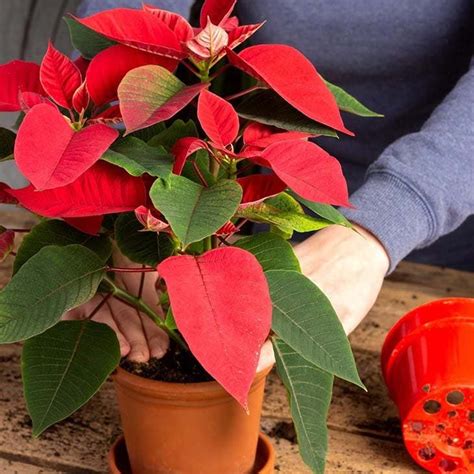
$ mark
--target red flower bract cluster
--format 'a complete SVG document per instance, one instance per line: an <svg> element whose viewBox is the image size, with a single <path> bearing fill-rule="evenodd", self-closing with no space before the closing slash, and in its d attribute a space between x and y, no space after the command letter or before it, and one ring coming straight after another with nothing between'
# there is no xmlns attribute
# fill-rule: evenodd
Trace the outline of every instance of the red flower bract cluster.
<svg viewBox="0 0 474 474"><path fill-rule="evenodd" d="M174 318L182 336L205 369L245 407L248 391L254 377L261 347L270 332L272 307L266 278L255 256L243 249L222 246L198 255L182 255L195 240L184 241L177 229L188 232L192 224L202 225L207 248L238 230L241 216L253 206L290 188L306 200L335 205L349 205L347 187L338 161L310 140L317 135L279 122L277 128L256 117L244 122L231 101L244 95L248 101L256 89L266 89L306 123L310 124L309 130L328 130L351 134L344 125L335 99L313 65L297 50L287 45L256 45L235 53L234 49L256 32L263 24L243 25L231 14L237 0L205 0L196 30L178 14L146 5L140 10L118 8L80 19L71 19L81 31L101 40L92 53L73 61L50 45L40 65L17 60L0 67L0 111L21 111L25 113L14 146L14 158L20 170L31 184L23 189L12 189L0 182L0 202L17 202L36 214L51 218L61 218L82 231L93 234L100 232L103 215L133 211L146 232L166 232L178 254L164 260L157 268L167 285ZM162 143L155 146L142 130L173 118L186 109L195 112L204 137L193 136L193 126L165 141L175 159L173 164ZM227 98L220 97L211 82L231 66L250 76L253 86ZM153 179L162 179L159 189L162 209L154 209L148 196ZM0 237L0 257L11 249L14 235L3 232ZM184 82L175 74L181 64L199 79ZM238 173L257 164L268 169L267 173L246 175ZM195 154L205 149L210 165L201 170ZM217 196L231 207L211 202L210 196ZM153 163L153 149L164 163ZM188 180L190 167L197 177ZM110 154L101 159L119 137ZM206 220L214 220L206 233ZM123 121L125 132L115 126ZM167 180L170 172L180 176ZM176 189L169 190L174 178Z"/></svg>

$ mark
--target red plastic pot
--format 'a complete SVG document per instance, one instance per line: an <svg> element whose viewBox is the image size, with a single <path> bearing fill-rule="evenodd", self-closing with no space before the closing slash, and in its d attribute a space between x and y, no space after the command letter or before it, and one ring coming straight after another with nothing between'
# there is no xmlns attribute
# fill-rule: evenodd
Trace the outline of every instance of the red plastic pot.
<svg viewBox="0 0 474 474"><path fill-rule="evenodd" d="M460 298L449 298L426 304L413 310L403 317L391 330L387 336L382 351L382 370L389 392L399 411L406 448L415 461L430 472L474 472L474 299Z"/></svg>

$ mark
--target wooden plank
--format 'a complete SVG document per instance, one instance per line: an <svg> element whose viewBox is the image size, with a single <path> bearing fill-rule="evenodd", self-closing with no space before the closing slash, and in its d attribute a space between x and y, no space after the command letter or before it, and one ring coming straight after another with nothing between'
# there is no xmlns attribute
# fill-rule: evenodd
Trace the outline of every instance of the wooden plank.
<svg viewBox="0 0 474 474"><path fill-rule="evenodd" d="M40 468L37 466L13 459L0 458L0 473L17 474L45 474L49 473L58 472L53 470Z"/></svg>
<svg viewBox="0 0 474 474"><path fill-rule="evenodd" d="M105 468L105 457L110 444L120 432L118 415L112 386L109 382L90 403L69 419L51 428L38 439L31 439L30 423L21 394L21 383L19 369L19 355L21 348L18 344L0 347L0 377L3 382L0 387L0 459L5 456L58 472L102 472ZM330 447L327 472L412 472L408 468L414 469L405 453L400 438L382 439L367 425L376 423L385 415L377 410L367 411L374 404L370 396L360 402L360 393L351 391L345 387L335 389L335 403L329 420L330 428ZM300 459L291 428L285 393L279 381L273 375L269 381L262 425L262 429L271 436L278 453L279 472L291 474L305 474L310 472ZM344 432L342 423L354 423L355 432ZM357 432L358 423L363 429ZM372 397L379 397L372 392Z"/></svg>
<svg viewBox="0 0 474 474"><path fill-rule="evenodd" d="M474 278L472 273L438 269L424 265L410 264L410 268L413 268L413 275L406 271L406 265L402 266L399 274L397 270L391 278L385 281L381 292L374 306L365 319L352 335L350 339L354 349L360 348L364 350L380 351L385 337L390 328L408 311L420 305L437 299L456 296L461 297L474 297ZM430 280L425 276L432 274L436 275L435 279ZM395 278L400 278L399 282Z"/></svg>
<svg viewBox="0 0 474 474"><path fill-rule="evenodd" d="M375 438L358 436L352 434L334 430L329 431L329 452L325 473L339 473L343 472L352 473L415 473L422 472L403 449L400 444L381 440ZM262 423L263 431L270 435L277 453L276 471L285 474L310 474L311 472L305 465L300 457L293 432L274 420L264 419ZM280 433L284 432L283 436L278 437L274 436L275 431Z"/></svg>

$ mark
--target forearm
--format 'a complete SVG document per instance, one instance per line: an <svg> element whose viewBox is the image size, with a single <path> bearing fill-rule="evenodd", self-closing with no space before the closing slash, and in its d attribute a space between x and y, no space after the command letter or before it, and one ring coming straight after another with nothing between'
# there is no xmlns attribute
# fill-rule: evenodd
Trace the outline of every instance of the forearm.
<svg viewBox="0 0 474 474"><path fill-rule="evenodd" d="M386 149L379 159L369 168L365 184L350 198L356 209L344 210L344 214L350 219L371 231L384 245L391 259L391 271L412 249L425 247L458 227L469 215L474 214L474 109L472 105L474 98L474 71L472 67L460 80L455 88L438 107L419 132L402 137Z"/></svg>

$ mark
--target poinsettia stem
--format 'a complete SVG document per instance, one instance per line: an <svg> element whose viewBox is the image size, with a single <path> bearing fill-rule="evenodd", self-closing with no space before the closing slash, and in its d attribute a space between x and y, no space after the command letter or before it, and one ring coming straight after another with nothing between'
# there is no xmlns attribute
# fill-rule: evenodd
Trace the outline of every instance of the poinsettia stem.
<svg viewBox="0 0 474 474"><path fill-rule="evenodd" d="M7 230L10 230L16 233L27 233L31 231L33 229L17 228L10 228Z"/></svg>
<svg viewBox="0 0 474 474"><path fill-rule="evenodd" d="M215 79L222 74L227 70L230 68L230 64L227 64L222 67L215 73L211 76L210 75L210 79L211 81Z"/></svg>
<svg viewBox="0 0 474 474"><path fill-rule="evenodd" d="M243 96L261 88L263 88L261 86L257 85L256 85L235 94L225 97L225 100L229 101Z"/></svg>
<svg viewBox="0 0 474 474"><path fill-rule="evenodd" d="M194 68L190 64L185 61L184 60L181 64L185 67L196 76L200 78L201 77L198 71Z"/></svg>
<svg viewBox="0 0 474 474"><path fill-rule="evenodd" d="M194 170L199 178L201 182L202 185L206 187L208 186L207 182L197 164L196 161L194 161L192 162Z"/></svg>
<svg viewBox="0 0 474 474"><path fill-rule="evenodd" d="M139 273L156 272L156 268L150 267L108 267L107 270L109 272L130 273Z"/></svg>
<svg viewBox="0 0 474 474"><path fill-rule="evenodd" d="M167 327L164 320L157 315L155 311L143 301L143 299L129 293L123 289L117 286L111 278L106 276L104 280L110 287L112 291L112 295L116 298L132 306L148 316L155 324L167 333L169 337L184 349L189 350L186 344L179 334Z"/></svg>
<svg viewBox="0 0 474 474"><path fill-rule="evenodd" d="M112 296L111 292L110 294L105 295L103 298L96 306L87 317L86 319L91 320L98 312L107 302Z"/></svg>

